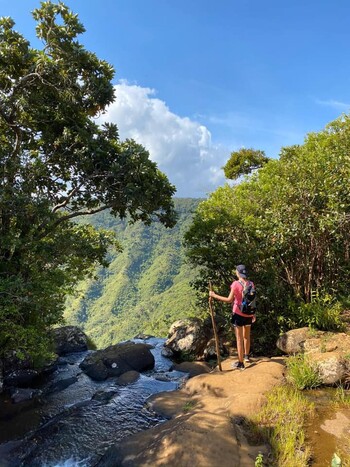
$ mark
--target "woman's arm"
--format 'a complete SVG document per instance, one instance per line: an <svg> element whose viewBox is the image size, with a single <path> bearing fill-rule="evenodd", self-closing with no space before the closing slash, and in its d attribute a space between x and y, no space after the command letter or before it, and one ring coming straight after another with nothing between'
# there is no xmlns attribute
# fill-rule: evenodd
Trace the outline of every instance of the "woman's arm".
<svg viewBox="0 0 350 467"><path fill-rule="evenodd" d="M212 291L209 292L209 297L212 298L213 298L226 303L232 303L234 299L234 292L232 287L230 293L228 297L226 297L219 295Z"/></svg>

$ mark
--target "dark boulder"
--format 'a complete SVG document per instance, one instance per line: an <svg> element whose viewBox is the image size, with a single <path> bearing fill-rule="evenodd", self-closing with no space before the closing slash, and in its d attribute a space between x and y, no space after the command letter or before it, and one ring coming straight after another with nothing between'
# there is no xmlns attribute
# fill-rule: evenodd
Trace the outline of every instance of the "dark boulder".
<svg viewBox="0 0 350 467"><path fill-rule="evenodd" d="M108 390L102 390L98 391L93 395L92 400L95 401L103 403L108 403L114 396L118 394L118 390L112 388Z"/></svg>
<svg viewBox="0 0 350 467"><path fill-rule="evenodd" d="M13 388L10 392L11 399L14 404L25 402L33 399L39 395L41 395L41 391L36 389L28 388Z"/></svg>
<svg viewBox="0 0 350 467"><path fill-rule="evenodd" d="M76 383L78 380L77 376L71 376L73 377L64 378L55 382L51 384L46 393L52 393L59 392Z"/></svg>
<svg viewBox="0 0 350 467"><path fill-rule="evenodd" d="M140 372L152 369L155 363L153 354L150 351L150 346L142 343L126 342L113 345L105 349L94 352L87 356L80 365L83 371L93 379L98 380L104 380L108 377L113 376L119 376L129 371L133 371Z"/></svg>
<svg viewBox="0 0 350 467"><path fill-rule="evenodd" d="M52 336L54 344L54 350L59 356L74 352L78 352L87 350L88 346L87 344L88 340L87 336L82 330L75 326L64 326L52 330Z"/></svg>
<svg viewBox="0 0 350 467"><path fill-rule="evenodd" d="M123 374L117 379L116 384L123 386L130 384L138 380L140 376L140 373L136 371L129 371Z"/></svg>
<svg viewBox="0 0 350 467"><path fill-rule="evenodd" d="M12 372L11 372L5 376L4 381L5 386L28 387L31 383L38 375L39 374L37 370L31 369L19 369Z"/></svg>

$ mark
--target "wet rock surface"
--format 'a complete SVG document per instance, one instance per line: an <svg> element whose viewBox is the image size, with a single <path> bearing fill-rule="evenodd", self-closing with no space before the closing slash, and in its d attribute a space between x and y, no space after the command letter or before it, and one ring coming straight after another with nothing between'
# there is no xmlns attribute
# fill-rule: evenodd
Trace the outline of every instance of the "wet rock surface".
<svg viewBox="0 0 350 467"><path fill-rule="evenodd" d="M91 467L98 462L106 450L116 442L137 432L147 429L160 423L165 419L145 409L145 402L149 396L158 392L176 390L187 375L170 370L172 362L161 355L164 340L154 338L146 341L139 341L134 344L142 344L152 355L155 368L142 373L132 370L118 377L113 376L101 381L93 380L80 369L80 363L95 352L87 351L68 354L61 358L55 370L41 378L40 384L32 388L8 388L0 397L0 465L8 467L35 467L65 465ZM168 373L176 375L163 381L156 380L154 376Z"/></svg>
<svg viewBox="0 0 350 467"><path fill-rule="evenodd" d="M36 397L42 394L43 393L39 390L30 388L12 388L9 390L10 398L11 396L11 401L15 404L23 402L34 399Z"/></svg>
<svg viewBox="0 0 350 467"><path fill-rule="evenodd" d="M342 412L338 411L334 414L333 418L325 420L321 426L321 429L333 435L338 438L346 437L348 440L350 437L350 410L347 410L347 413Z"/></svg>
<svg viewBox="0 0 350 467"><path fill-rule="evenodd" d="M337 389L326 387L304 392L308 399L315 404L315 413L313 418L309 422L307 429L307 433L308 443L312 450L312 465L319 467L330 467L334 453L345 453L350 454L350 407L347 405L343 405L339 402L335 403L335 394Z"/></svg>

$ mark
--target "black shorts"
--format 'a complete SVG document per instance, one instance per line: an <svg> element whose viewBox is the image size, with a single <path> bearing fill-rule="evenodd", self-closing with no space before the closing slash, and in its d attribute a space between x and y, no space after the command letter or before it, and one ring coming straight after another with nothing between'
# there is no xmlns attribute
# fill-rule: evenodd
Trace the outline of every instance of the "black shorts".
<svg viewBox="0 0 350 467"><path fill-rule="evenodd" d="M231 323L232 323L234 327L238 327L247 326L252 324L252 317L246 317L239 315L236 313L234 313L231 318Z"/></svg>

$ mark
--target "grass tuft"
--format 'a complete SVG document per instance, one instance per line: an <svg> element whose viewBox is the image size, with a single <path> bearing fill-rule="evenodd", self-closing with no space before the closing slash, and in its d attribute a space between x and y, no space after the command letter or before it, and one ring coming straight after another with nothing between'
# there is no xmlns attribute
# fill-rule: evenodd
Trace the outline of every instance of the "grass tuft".
<svg viewBox="0 0 350 467"><path fill-rule="evenodd" d="M268 394L266 404L258 415L254 418L253 422L259 427L267 441L271 446L273 459L269 466L300 467L305 467L309 465L311 454L310 448L306 445L304 428L307 418L310 417L314 410L314 405L304 395L294 388L289 386L281 386L275 388Z"/></svg>
<svg viewBox="0 0 350 467"><path fill-rule="evenodd" d="M318 370L317 365L312 362L303 354L299 354L294 356L289 357L286 361L286 365L288 370L287 379L294 387L300 390L307 389L312 389L317 387L321 385L322 381Z"/></svg>
<svg viewBox="0 0 350 467"><path fill-rule="evenodd" d="M336 389L335 392L334 400L333 402L335 406L348 407L350 407L350 390L345 388L344 386L340 384Z"/></svg>
<svg viewBox="0 0 350 467"><path fill-rule="evenodd" d="M186 402L183 407L183 412L186 413L192 411L195 407L197 405L197 401L193 400L189 400L191 401Z"/></svg>

